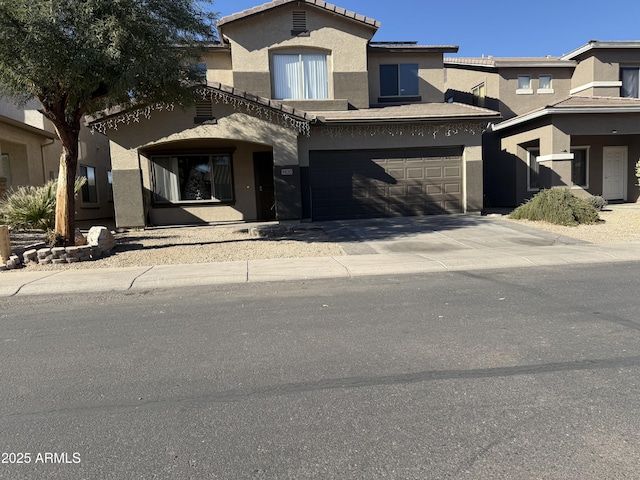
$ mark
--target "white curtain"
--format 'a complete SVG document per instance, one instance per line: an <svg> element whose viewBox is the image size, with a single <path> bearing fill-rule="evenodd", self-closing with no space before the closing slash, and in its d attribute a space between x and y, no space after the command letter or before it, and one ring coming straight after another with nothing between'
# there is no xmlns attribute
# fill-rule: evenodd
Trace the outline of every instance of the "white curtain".
<svg viewBox="0 0 640 480"><path fill-rule="evenodd" d="M299 66L300 55L273 55L274 73L274 93L276 99L298 99L303 98L302 93L301 71Z"/></svg>
<svg viewBox="0 0 640 480"><path fill-rule="evenodd" d="M622 71L622 97L628 97L639 98L639 86L640 88L639 77L640 69L634 68L623 68Z"/></svg>
<svg viewBox="0 0 640 480"><path fill-rule="evenodd" d="M328 79L327 56L323 54L285 54L273 56L274 95L276 99L328 99Z"/></svg>
<svg viewBox="0 0 640 480"><path fill-rule="evenodd" d="M153 159L154 187L155 200L161 202L170 202L179 201L177 175L175 172L177 171L176 159L169 157L157 157Z"/></svg>
<svg viewBox="0 0 640 480"><path fill-rule="evenodd" d="M322 54L307 54L301 56L303 65L304 77L304 91L306 99L328 99L328 82L327 59L326 55Z"/></svg>

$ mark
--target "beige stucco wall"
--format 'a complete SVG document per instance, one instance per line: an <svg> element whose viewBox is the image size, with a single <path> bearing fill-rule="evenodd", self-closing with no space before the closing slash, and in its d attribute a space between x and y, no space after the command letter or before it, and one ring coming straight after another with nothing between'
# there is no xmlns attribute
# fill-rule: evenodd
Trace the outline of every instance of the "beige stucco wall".
<svg viewBox="0 0 640 480"><path fill-rule="evenodd" d="M258 118L221 103L214 106L217 123L194 124L195 109L154 112L150 119L141 119L140 123L121 127L116 131L110 131L112 163L115 174L126 177L126 189L114 184L114 193L116 205L117 226L144 226L147 218L154 224L175 224L256 220L256 196L252 153L260 151L273 151L274 165L289 166L298 164L297 132L279 124L274 116L273 122ZM191 151L232 151L235 201L231 204L220 204L210 203L199 205L189 204L175 206L153 205L151 198L151 167L149 159L153 154ZM139 178L137 187L132 187L136 174Z"/></svg>
<svg viewBox="0 0 640 480"><path fill-rule="evenodd" d="M201 60L206 64L207 70L206 76L208 82L216 82L233 87L233 77L231 53L230 49L225 49L217 47L212 47L206 50Z"/></svg>
<svg viewBox="0 0 640 480"><path fill-rule="evenodd" d="M468 69L450 66L445 68L445 73L444 75L445 81L444 85L445 91L452 90L458 92L465 92L469 94L467 101L470 103L472 89L481 84L485 83L486 108L490 108L496 106L499 95L499 88L500 84L499 77L496 71L483 70L477 69Z"/></svg>
<svg viewBox="0 0 640 480"><path fill-rule="evenodd" d="M501 112L506 119L552 104L568 97L571 86L571 68L526 68L500 68L500 82L499 97L502 104ZM527 75L531 76L532 94L518 94L518 75ZM553 93L539 93L539 75L552 75L552 81Z"/></svg>
<svg viewBox="0 0 640 480"><path fill-rule="evenodd" d="M444 101L444 82L443 57L442 53L424 53L420 54L410 53L398 53L374 51L369 51L369 101L372 105L377 104L380 96L380 65L385 64L418 64L419 88L422 103L439 103Z"/></svg>
<svg viewBox="0 0 640 480"><path fill-rule="evenodd" d="M235 87L260 95L272 97L270 69L272 52L282 52L318 49L329 53L330 89L330 99L347 99L355 106L362 108L368 106L367 89L362 83L367 71L367 43L374 33L374 29L308 5L289 5L273 9L262 14L223 26L223 35L230 41ZM291 34L293 11L306 11L309 36L295 36ZM350 88L351 82L345 81L351 73L363 94Z"/></svg>

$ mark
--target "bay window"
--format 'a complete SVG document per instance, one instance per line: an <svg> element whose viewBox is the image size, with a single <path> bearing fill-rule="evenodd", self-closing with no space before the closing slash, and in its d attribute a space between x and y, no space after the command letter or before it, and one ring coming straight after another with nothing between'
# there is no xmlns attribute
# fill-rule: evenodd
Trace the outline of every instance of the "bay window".
<svg viewBox="0 0 640 480"><path fill-rule="evenodd" d="M203 202L229 202L233 201L232 167L230 154L221 155L196 155L162 156L152 157L152 177L154 201L158 203Z"/></svg>
<svg viewBox="0 0 640 480"><path fill-rule="evenodd" d="M301 99L312 100L329 98L329 87L327 55L323 53L302 53L298 54L273 54L273 61L274 99L292 99L297 100Z"/></svg>

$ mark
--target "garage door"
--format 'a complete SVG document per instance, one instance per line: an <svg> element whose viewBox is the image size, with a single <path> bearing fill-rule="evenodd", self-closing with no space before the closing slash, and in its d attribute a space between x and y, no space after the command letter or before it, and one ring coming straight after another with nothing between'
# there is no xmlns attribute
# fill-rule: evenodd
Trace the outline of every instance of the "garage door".
<svg viewBox="0 0 640 480"><path fill-rule="evenodd" d="M462 147L442 149L377 150L335 151L310 151L309 183L311 191L311 211L313 220L322 220L453 213L462 213Z"/></svg>

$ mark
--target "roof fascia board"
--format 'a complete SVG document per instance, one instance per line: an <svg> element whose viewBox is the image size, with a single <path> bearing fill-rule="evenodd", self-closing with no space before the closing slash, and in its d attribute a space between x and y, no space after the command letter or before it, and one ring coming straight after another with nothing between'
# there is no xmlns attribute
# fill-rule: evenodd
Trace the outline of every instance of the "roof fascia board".
<svg viewBox="0 0 640 480"><path fill-rule="evenodd" d="M636 106L604 107L571 107L561 108L555 107L547 108L511 119L492 126L492 131L497 131L525 123L547 115L560 114L592 114L615 113L640 113L640 105Z"/></svg>
<svg viewBox="0 0 640 480"><path fill-rule="evenodd" d="M29 132L50 139L58 139L58 136L55 134L39 128L3 115L0 115L0 123L4 123L12 126Z"/></svg>
<svg viewBox="0 0 640 480"><path fill-rule="evenodd" d="M606 42L592 41L587 44L572 51L567 54L559 58L562 60L569 60L573 59L578 56L593 49L640 49L640 41L618 42Z"/></svg>

